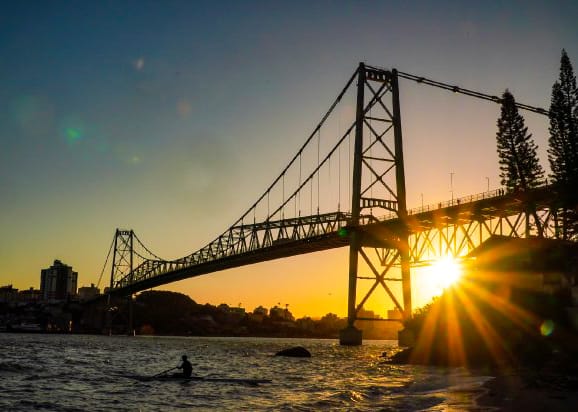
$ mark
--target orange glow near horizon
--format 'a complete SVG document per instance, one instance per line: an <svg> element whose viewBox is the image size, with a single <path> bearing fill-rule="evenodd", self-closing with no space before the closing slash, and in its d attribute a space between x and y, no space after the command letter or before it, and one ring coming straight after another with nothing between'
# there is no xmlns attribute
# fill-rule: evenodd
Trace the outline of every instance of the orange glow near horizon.
<svg viewBox="0 0 578 412"><path fill-rule="evenodd" d="M331 312L341 317L347 317L348 257L348 250L343 248L333 250L298 256L256 264L189 279L162 286L159 289L185 293L198 303L208 303L216 305L223 303L236 307L240 305L251 313L258 305L270 308L276 305L287 307L296 318L307 316L319 318ZM451 258L445 258L428 267L412 268L412 290L414 309L424 306L459 279L462 273L462 268L458 261ZM394 309L395 305L379 285L364 305L364 310L370 310L383 317L387 316L387 310ZM357 287L357 304L373 284L373 280L365 281L359 280ZM403 304L400 283L390 282L388 286L401 304ZM360 274L368 274L368 269L362 266L360 270ZM239 278L243 279L244 287L239 287L237 283Z"/></svg>

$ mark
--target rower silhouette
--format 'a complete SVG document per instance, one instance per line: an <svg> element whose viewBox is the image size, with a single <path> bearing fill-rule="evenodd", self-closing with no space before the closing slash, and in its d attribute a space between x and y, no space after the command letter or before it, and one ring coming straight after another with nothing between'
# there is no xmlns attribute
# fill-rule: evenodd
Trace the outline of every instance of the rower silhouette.
<svg viewBox="0 0 578 412"><path fill-rule="evenodd" d="M186 355L182 355L182 361L181 365L176 368L181 369L183 370L182 375L187 378L191 377L192 373L192 365L188 360Z"/></svg>

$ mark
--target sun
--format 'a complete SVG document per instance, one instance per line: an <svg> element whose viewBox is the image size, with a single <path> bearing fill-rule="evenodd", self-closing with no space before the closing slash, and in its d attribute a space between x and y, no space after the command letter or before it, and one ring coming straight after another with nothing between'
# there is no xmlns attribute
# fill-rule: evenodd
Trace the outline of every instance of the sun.
<svg viewBox="0 0 578 412"><path fill-rule="evenodd" d="M459 262L450 256L448 256L434 262L428 269L428 275L433 277L432 283L441 289L445 289L456 283L460 278L462 274L462 268Z"/></svg>

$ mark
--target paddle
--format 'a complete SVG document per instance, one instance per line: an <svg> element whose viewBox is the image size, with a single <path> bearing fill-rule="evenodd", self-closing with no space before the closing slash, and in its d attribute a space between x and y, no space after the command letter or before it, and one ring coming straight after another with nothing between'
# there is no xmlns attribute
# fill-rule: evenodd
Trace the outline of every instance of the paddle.
<svg viewBox="0 0 578 412"><path fill-rule="evenodd" d="M159 373L152 376L150 377L152 378L165 374L173 370L178 368L179 367L174 367Z"/></svg>

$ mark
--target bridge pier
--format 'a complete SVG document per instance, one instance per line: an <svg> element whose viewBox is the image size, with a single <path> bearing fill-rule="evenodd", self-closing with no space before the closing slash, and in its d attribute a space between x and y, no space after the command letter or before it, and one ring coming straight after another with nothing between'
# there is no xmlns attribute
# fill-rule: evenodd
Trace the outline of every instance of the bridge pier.
<svg viewBox="0 0 578 412"><path fill-rule="evenodd" d="M133 297L132 293L127 297L128 301L128 316L127 335L129 336L133 336L135 335L133 318Z"/></svg>
<svg viewBox="0 0 578 412"><path fill-rule="evenodd" d="M358 346L362 344L362 331L351 325L340 331L339 339L341 345L348 346Z"/></svg>

